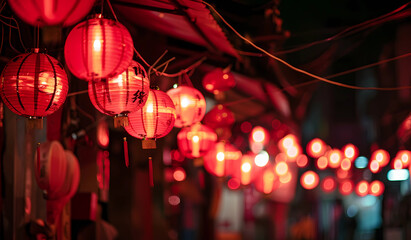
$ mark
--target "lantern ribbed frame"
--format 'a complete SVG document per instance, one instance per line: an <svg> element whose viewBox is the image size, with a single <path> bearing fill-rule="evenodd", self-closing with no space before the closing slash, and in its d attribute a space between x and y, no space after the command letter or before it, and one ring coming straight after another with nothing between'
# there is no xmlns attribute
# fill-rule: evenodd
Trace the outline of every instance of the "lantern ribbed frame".
<svg viewBox="0 0 411 240"><path fill-rule="evenodd" d="M94 107L102 113L111 116L127 116L129 113L134 112L142 108L147 100L148 94L150 90L149 85L150 83L146 72L142 66L138 62L133 61L129 68L120 75L110 78L103 79L100 81L89 81L88 86L88 91L89 97Z"/></svg>
<svg viewBox="0 0 411 240"><path fill-rule="evenodd" d="M8 2L10 6L15 13L20 18L25 22L34 26L39 27L57 25L68 26L72 25L79 21L87 15L90 11L94 4L95 0L55 0L51 1L37 0L33 0L29 1L25 0L9 0Z"/></svg>
<svg viewBox="0 0 411 240"><path fill-rule="evenodd" d="M242 154L240 150L239 150L229 143L222 141L215 143L213 148L208 151L206 155L203 156L204 164L205 169L211 174L218 177L233 175L234 171L233 166L237 164L240 160L242 158ZM224 159L221 161L217 160L219 152L224 152Z"/></svg>
<svg viewBox="0 0 411 240"><path fill-rule="evenodd" d="M155 90L151 89L149 93L148 98L145 105L139 110L128 115L129 121L129 125L124 128L128 133L134 137L141 139L154 139L163 137L169 133L172 129L174 125L175 117L175 108L173 102L170 98L165 92L159 90Z"/></svg>
<svg viewBox="0 0 411 240"><path fill-rule="evenodd" d="M66 63L70 71L77 77L87 81L113 77L122 73L130 66L134 52L133 51L133 41L129 32L122 24L109 19L105 19L100 17L96 17L83 22L75 26L66 39L64 50Z"/></svg>
<svg viewBox="0 0 411 240"><path fill-rule="evenodd" d="M6 105L10 110L19 115L34 119L44 117L53 113L58 110L65 101L68 91L68 81L66 73L60 63L52 57L44 53L39 53L37 48L33 52L19 55L12 59L5 67L1 75L0 95Z"/></svg>
<svg viewBox="0 0 411 240"><path fill-rule="evenodd" d="M234 76L229 70L225 70L221 68L216 68L216 69L210 72L205 75L202 81L202 84L205 90L207 91L215 94L220 92L229 90L235 86L236 82Z"/></svg>
<svg viewBox="0 0 411 240"><path fill-rule="evenodd" d="M213 130L208 127L201 124L201 123L197 123L189 127L183 128L180 131L177 136L177 141L179 150L185 157L193 159L203 156L214 146L217 140L217 134Z"/></svg>
<svg viewBox="0 0 411 240"><path fill-rule="evenodd" d="M189 126L202 120L205 114L206 106L206 102L204 97L201 92L196 89L192 87L186 86L179 86L179 87L168 90L167 93L173 101L176 109L176 116L175 127L180 128Z"/></svg>

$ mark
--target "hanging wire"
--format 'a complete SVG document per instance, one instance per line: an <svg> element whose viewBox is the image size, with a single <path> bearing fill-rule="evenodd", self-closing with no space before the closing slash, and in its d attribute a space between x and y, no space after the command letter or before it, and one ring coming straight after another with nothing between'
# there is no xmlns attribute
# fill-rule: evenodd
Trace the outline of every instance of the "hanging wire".
<svg viewBox="0 0 411 240"><path fill-rule="evenodd" d="M11 42L11 29L12 29L10 26L9 31L9 45L13 51L18 52L16 53L20 53L20 51L19 51L15 48L14 47Z"/></svg>
<svg viewBox="0 0 411 240"><path fill-rule="evenodd" d="M107 0L107 3L117 23L118 22L119 22L117 17L109 0ZM104 3L104 0L103 1Z"/></svg>
<svg viewBox="0 0 411 240"><path fill-rule="evenodd" d="M3 46L4 38L4 27L2 24L1 28L2 26L1 35L0 50L0 54L1 54Z"/></svg>
<svg viewBox="0 0 411 240"><path fill-rule="evenodd" d="M363 87L351 85L333 81L316 75L296 67L290 64L284 60L280 58L275 56L264 49L258 46L254 43L239 33L233 26L229 24L213 6L208 3L203 1L203 3L209 7L223 22L225 24L240 38L252 46L256 49L262 52L273 59L283 64L291 69L295 71L327 83L334 85L351 89L360 90L371 90L388 91L392 91L404 89L411 89L411 86L392 87L388 88L378 87Z"/></svg>
<svg viewBox="0 0 411 240"><path fill-rule="evenodd" d="M12 23L8 24L0 19L1 22L10 27L18 30L18 34L20 42L22 46L25 50L27 49L24 44L22 38L20 27L18 21L13 17L9 17L2 15L0 15L0 17L2 17L6 19L11 20L15 22L16 26L11 25L11 24Z"/></svg>

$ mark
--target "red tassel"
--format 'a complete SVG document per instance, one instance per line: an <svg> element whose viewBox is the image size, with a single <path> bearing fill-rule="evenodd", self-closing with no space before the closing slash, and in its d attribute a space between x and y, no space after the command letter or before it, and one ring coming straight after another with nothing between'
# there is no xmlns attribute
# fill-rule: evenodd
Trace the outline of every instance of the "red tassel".
<svg viewBox="0 0 411 240"><path fill-rule="evenodd" d="M128 147L126 137L124 137L124 150L125 164L128 169L129 166L129 162Z"/></svg>
<svg viewBox="0 0 411 240"><path fill-rule="evenodd" d="M150 186L153 187L154 187L153 174L153 168L152 161L152 157L149 157L149 176Z"/></svg>
<svg viewBox="0 0 411 240"><path fill-rule="evenodd" d="M37 161L36 165L37 164L36 168L38 176L41 177L40 175L41 173L41 163L40 156L41 158L40 151L40 143L38 143L37 146Z"/></svg>

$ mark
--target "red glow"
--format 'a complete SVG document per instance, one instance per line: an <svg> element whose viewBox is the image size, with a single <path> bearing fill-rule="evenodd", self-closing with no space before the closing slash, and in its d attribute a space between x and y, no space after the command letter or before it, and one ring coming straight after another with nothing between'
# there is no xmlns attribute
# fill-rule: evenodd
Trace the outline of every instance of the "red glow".
<svg viewBox="0 0 411 240"><path fill-rule="evenodd" d="M341 151L337 149L332 149L334 150L329 151L328 156L329 163L328 161L328 163L331 168L336 168L340 167L342 159L342 155Z"/></svg>
<svg viewBox="0 0 411 240"><path fill-rule="evenodd" d="M186 178L186 174L184 169L179 167L174 170L173 175L174 180L180 182L185 180Z"/></svg>
<svg viewBox="0 0 411 240"><path fill-rule="evenodd" d="M356 187L356 194L361 197L366 196L368 193L369 189L369 185L367 181L363 180L359 182Z"/></svg>
<svg viewBox="0 0 411 240"><path fill-rule="evenodd" d="M177 150L173 150L169 153L171 154L171 159L175 161L182 162L184 161L184 156L180 153L181 152Z"/></svg>
<svg viewBox="0 0 411 240"><path fill-rule="evenodd" d="M242 132L244 133L248 133L252 130L252 126L250 122L249 122L246 121L242 123L240 127Z"/></svg>
<svg viewBox="0 0 411 240"><path fill-rule="evenodd" d="M278 162L276 165L275 170L277 174L277 175L282 176L286 175L288 172L288 166L286 162Z"/></svg>
<svg viewBox="0 0 411 240"><path fill-rule="evenodd" d="M203 157L204 161L204 166L207 171L212 174L219 177L231 175L235 174L236 170L238 173L238 167L240 160L242 157L242 153L232 145L228 143L220 141L220 142L216 143L214 147L208 151L206 155Z"/></svg>
<svg viewBox="0 0 411 240"><path fill-rule="evenodd" d="M344 179L348 177L349 173L350 172L342 169L338 169L337 171L337 175L338 179Z"/></svg>
<svg viewBox="0 0 411 240"><path fill-rule="evenodd" d="M316 139L313 139L308 143L306 148L307 152L308 155L314 158L317 158L323 155L325 151L326 147L324 142L320 139L318 138L314 138Z"/></svg>
<svg viewBox="0 0 411 240"><path fill-rule="evenodd" d="M206 74L202 80L202 84L205 89L210 92L215 94L221 91L226 91L234 87L236 84L234 76L230 71L229 69L228 69L217 68L212 71Z"/></svg>
<svg viewBox="0 0 411 240"><path fill-rule="evenodd" d="M347 171L351 168L351 160L347 158L344 158L341 162L341 169Z"/></svg>
<svg viewBox="0 0 411 240"><path fill-rule="evenodd" d="M372 160L369 165L369 168L371 172L376 173L380 170L380 166L377 160Z"/></svg>
<svg viewBox="0 0 411 240"><path fill-rule="evenodd" d="M402 150L397 153L396 158L401 160L403 164L403 167L406 168L410 165L411 159L411 151L406 150Z"/></svg>
<svg viewBox="0 0 411 240"><path fill-rule="evenodd" d="M325 157L323 156L317 159L317 168L321 170L323 170L327 168L328 164L328 159Z"/></svg>
<svg viewBox="0 0 411 240"><path fill-rule="evenodd" d="M208 126L213 129L224 128L231 128L235 121L234 113L228 108L223 105L219 104L220 105L217 105L207 113L204 117L203 121L204 125Z"/></svg>
<svg viewBox="0 0 411 240"><path fill-rule="evenodd" d="M348 144L343 147L344 156L352 161L355 160L358 155L358 149L355 145L351 144Z"/></svg>
<svg viewBox="0 0 411 240"><path fill-rule="evenodd" d="M288 158L287 160L289 161L293 161L299 156L300 152L300 150L298 145L293 145L295 146L292 146L286 150L286 154Z"/></svg>
<svg viewBox="0 0 411 240"><path fill-rule="evenodd" d="M306 155L302 154L303 155L298 156L296 162L297 166L301 168L303 168L307 166L308 164L308 159Z"/></svg>
<svg viewBox="0 0 411 240"><path fill-rule="evenodd" d="M319 182L319 178L318 174L312 171L307 171L301 176L300 181L301 184L303 188L308 189L308 190L313 189L317 186Z"/></svg>
<svg viewBox="0 0 411 240"><path fill-rule="evenodd" d="M98 145L102 148L107 148L109 144L109 131L107 122L103 120L100 120L97 126L97 141Z"/></svg>
<svg viewBox="0 0 411 240"><path fill-rule="evenodd" d="M291 181L292 177L292 175L289 171L284 175L279 177L279 181L284 184L285 184Z"/></svg>
<svg viewBox="0 0 411 240"><path fill-rule="evenodd" d="M333 192L336 188L336 182L334 178L330 176L326 177L325 177L322 182L321 186L323 191L327 193Z"/></svg>
<svg viewBox="0 0 411 240"><path fill-rule="evenodd" d="M344 180L346 181L342 181L339 186L339 190L342 195L348 195L352 193L354 184L353 183L351 180Z"/></svg>
<svg viewBox="0 0 411 240"><path fill-rule="evenodd" d="M286 152L286 150L294 146L299 145L297 144L298 142L296 136L292 134L289 134L287 135L279 141L279 148L284 152Z"/></svg>
<svg viewBox="0 0 411 240"><path fill-rule="evenodd" d="M213 130L206 126L200 123L196 123L189 127L184 128L178 133L177 138L177 143L180 151L185 157L193 159L201 157L205 155L215 144L217 140L217 134Z"/></svg>
<svg viewBox="0 0 411 240"><path fill-rule="evenodd" d="M393 169L402 169L404 168L403 163L400 159L394 159L393 164Z"/></svg>
<svg viewBox="0 0 411 240"><path fill-rule="evenodd" d="M268 135L268 131L262 127L261 126L257 126L252 129L250 138L250 142L259 143L264 145L267 144L269 140Z"/></svg>
<svg viewBox="0 0 411 240"><path fill-rule="evenodd" d="M371 156L371 160L376 160L381 168L385 166L389 163L390 159L390 157L387 151L382 149L381 149L374 151Z"/></svg>
<svg viewBox="0 0 411 240"><path fill-rule="evenodd" d="M231 190L235 190L239 188L240 186L240 181L236 178L232 178L228 181L227 185Z"/></svg>
<svg viewBox="0 0 411 240"><path fill-rule="evenodd" d="M174 195L173 195L169 197L168 200L169 204L173 206L176 206L180 204L180 198L178 196Z"/></svg>
<svg viewBox="0 0 411 240"><path fill-rule="evenodd" d="M382 195L382 194L384 191L385 187L383 183L381 181L376 180L372 182L371 182L369 186L369 190L371 195L378 196Z"/></svg>

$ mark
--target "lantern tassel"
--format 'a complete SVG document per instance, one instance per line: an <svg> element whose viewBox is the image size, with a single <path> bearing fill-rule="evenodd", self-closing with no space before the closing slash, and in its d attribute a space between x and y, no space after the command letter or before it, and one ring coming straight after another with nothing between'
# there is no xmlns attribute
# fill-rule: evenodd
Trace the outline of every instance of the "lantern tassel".
<svg viewBox="0 0 411 240"><path fill-rule="evenodd" d="M37 146L37 156L36 169L38 176L41 177L40 174L41 176L41 163L40 156L41 158L40 149L40 143L38 143Z"/></svg>
<svg viewBox="0 0 411 240"><path fill-rule="evenodd" d="M124 152L125 164L128 169L129 165L129 160L128 147L126 137L124 137L124 143L123 141L124 148Z"/></svg>
<svg viewBox="0 0 411 240"><path fill-rule="evenodd" d="M149 176L150 186L153 187L154 187L153 172L152 157L149 157Z"/></svg>
<svg viewBox="0 0 411 240"><path fill-rule="evenodd" d="M125 115L118 115L114 117L114 127L116 128L121 127L125 127L129 125L129 121L127 116Z"/></svg>

